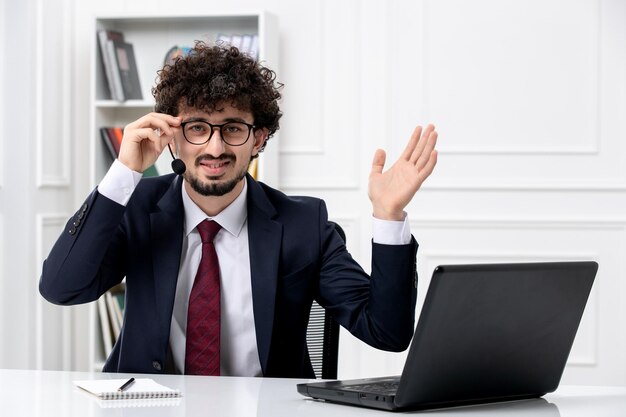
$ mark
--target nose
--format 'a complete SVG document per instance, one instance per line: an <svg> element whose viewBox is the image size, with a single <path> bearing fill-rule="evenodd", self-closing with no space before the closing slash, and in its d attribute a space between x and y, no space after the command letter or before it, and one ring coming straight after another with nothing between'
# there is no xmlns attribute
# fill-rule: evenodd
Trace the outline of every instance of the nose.
<svg viewBox="0 0 626 417"><path fill-rule="evenodd" d="M213 127L213 133L209 141L205 144L205 149L208 154L214 157L219 157L224 153L225 149L224 143L221 135L221 131L219 127Z"/></svg>

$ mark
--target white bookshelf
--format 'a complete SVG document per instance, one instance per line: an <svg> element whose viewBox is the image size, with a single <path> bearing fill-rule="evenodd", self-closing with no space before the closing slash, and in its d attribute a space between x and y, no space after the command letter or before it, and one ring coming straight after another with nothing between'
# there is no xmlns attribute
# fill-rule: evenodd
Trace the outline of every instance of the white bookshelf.
<svg viewBox="0 0 626 417"><path fill-rule="evenodd" d="M278 26L275 16L265 12L233 12L208 14L148 15L119 15L95 16L94 23L92 50L90 128L90 182L95 186L108 170L111 161L107 150L100 136L99 128L103 126L117 126L121 127L154 110L154 102L151 91L156 82L157 72L162 66L165 55L172 46L193 46L195 40L201 40L211 43L215 42L218 34L256 34L259 38L259 59L261 63L276 71L278 70ZM122 32L126 41L133 45L142 91L143 99L120 102L111 99L99 50L97 35L98 29L110 29ZM279 175L277 134L270 139L265 151L259 156L258 179L277 188ZM101 369L104 360L97 309L93 302L91 314L92 329L90 339L91 362L96 370ZM165 150L157 162L156 167L160 174L171 172L169 151Z"/></svg>

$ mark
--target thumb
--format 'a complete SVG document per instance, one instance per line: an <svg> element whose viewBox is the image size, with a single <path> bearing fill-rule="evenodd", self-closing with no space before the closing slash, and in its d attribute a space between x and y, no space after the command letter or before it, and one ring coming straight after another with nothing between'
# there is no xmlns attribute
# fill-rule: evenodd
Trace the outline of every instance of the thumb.
<svg viewBox="0 0 626 417"><path fill-rule="evenodd" d="M370 175L373 174L378 174L382 173L386 159L386 155L385 151L381 149L377 149L374 155L373 161L372 164L372 169Z"/></svg>

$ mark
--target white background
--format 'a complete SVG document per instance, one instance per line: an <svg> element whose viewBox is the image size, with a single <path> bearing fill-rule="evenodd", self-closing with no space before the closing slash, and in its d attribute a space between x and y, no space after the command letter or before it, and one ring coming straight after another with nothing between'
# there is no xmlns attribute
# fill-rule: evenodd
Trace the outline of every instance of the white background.
<svg viewBox="0 0 626 417"><path fill-rule="evenodd" d="M0 272L0 368L88 369L86 307L59 308L42 301L36 290L41 263L62 227L90 189L88 158L90 48L94 45L93 18L96 14L200 13L264 9L278 16L280 39L279 79L285 84L280 139L268 145L280 148L280 187L289 194L306 194L326 199L331 217L345 227L350 251L368 270L371 226L366 182L375 148L386 148L391 162L399 155L415 124L435 123L440 133L440 162L431 178L408 208L413 232L419 242L420 303L433 267L445 263L588 259L599 261L600 269L564 378L563 383L626 385L626 262L626 2L621 0L325 0L304 2L291 0L155 1L1 0L0 5ZM400 373L404 355L374 351L342 332L338 376L351 377Z"/></svg>

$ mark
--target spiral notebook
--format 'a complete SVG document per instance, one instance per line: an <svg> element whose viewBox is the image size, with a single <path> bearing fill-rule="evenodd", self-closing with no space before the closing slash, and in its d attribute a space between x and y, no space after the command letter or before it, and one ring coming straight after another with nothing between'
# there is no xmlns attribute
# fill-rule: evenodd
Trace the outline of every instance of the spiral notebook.
<svg viewBox="0 0 626 417"><path fill-rule="evenodd" d="M129 380L127 379L109 379L72 381L76 386L96 396L102 400L150 399L171 398L181 397L182 395L178 389L172 389L162 385L149 378L137 378L132 385L122 392L117 389Z"/></svg>

